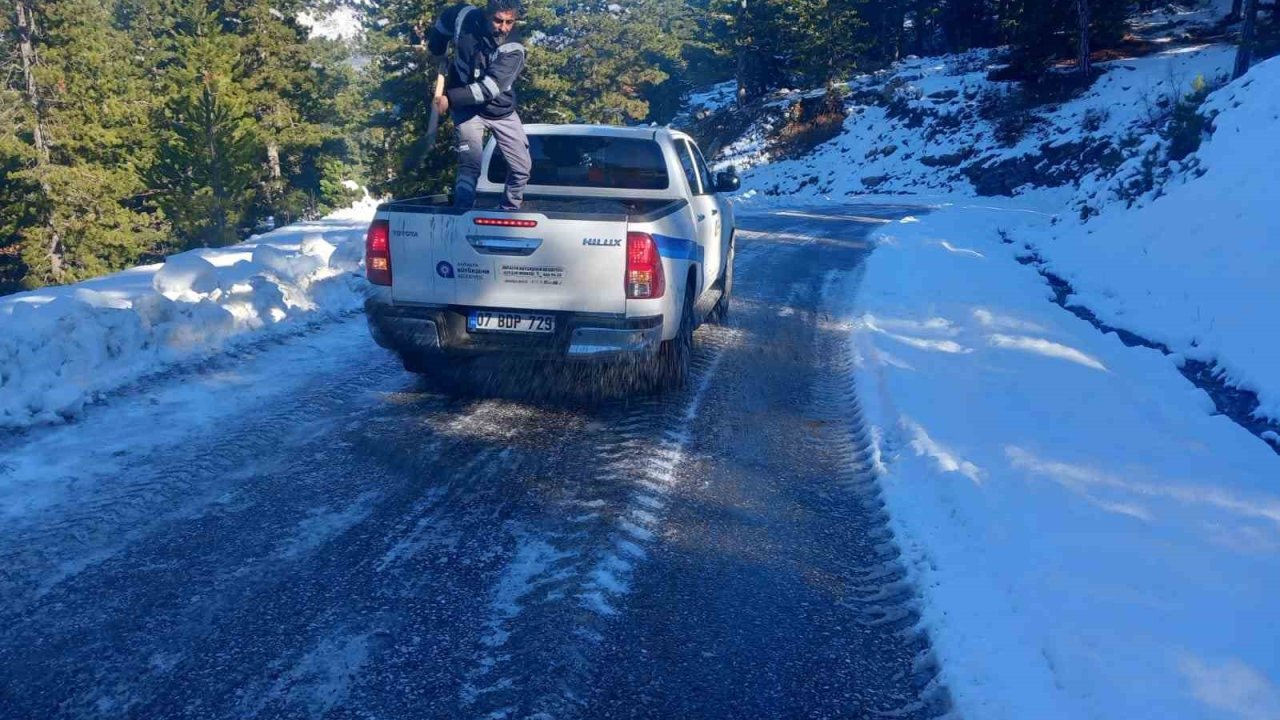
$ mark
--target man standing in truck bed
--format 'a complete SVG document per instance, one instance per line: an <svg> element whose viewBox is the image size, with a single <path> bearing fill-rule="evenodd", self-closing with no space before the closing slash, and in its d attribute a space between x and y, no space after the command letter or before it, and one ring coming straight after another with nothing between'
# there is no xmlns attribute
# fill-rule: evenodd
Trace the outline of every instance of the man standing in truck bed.
<svg viewBox="0 0 1280 720"><path fill-rule="evenodd" d="M531 163L525 130L517 113L513 85L525 64L525 49L520 43L507 40L520 14L521 0L489 0L484 12L464 3L449 7L429 31L428 46L438 65L446 53L450 39L455 43L455 56L448 72L445 93L435 102L441 114L450 110L456 127L457 177L455 188L455 205L462 208L472 208L480 172L485 128L493 134L509 168L502 209L519 210L530 175Z"/></svg>

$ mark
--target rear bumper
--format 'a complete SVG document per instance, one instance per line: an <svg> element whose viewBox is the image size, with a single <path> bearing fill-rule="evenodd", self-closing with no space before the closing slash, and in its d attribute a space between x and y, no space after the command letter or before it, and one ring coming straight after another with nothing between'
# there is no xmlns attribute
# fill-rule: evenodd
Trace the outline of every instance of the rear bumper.
<svg viewBox="0 0 1280 720"><path fill-rule="evenodd" d="M454 356L510 355L553 356L582 361L600 361L648 356L656 353L662 338L663 325L661 316L634 318L581 313L551 312L556 318L556 332L546 335L533 335L487 332L474 333L467 330L467 308L448 306L395 305L377 297L365 301L366 316L372 337L380 346L400 352L439 353Z"/></svg>

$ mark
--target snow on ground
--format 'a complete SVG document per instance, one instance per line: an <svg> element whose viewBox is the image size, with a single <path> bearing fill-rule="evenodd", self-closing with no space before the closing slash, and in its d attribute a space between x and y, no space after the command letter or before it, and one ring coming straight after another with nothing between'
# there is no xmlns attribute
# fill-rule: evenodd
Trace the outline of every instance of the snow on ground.
<svg viewBox="0 0 1280 720"><path fill-rule="evenodd" d="M1209 31L1223 18L1229 14L1232 6L1232 0L1207 0L1207 2L1199 2L1167 3L1154 8L1151 12L1136 16L1131 24L1133 34L1142 39L1158 42L1173 42L1190 31Z"/></svg>
<svg viewBox="0 0 1280 720"><path fill-rule="evenodd" d="M179 363L202 359L269 334L295 331L303 324L331 319L360 309L363 299L363 238L377 201L369 199L319 221L290 225L230 247L189 251L166 258L166 263L144 266L77 284L0 297L0 428L65 421L99 396Z"/></svg>
<svg viewBox="0 0 1280 720"><path fill-rule="evenodd" d="M685 99L684 106L680 113L672 120L671 124L677 126L685 125L692 119L701 117L721 110L733 104L736 98L736 82L730 81L714 85L705 90L691 94Z"/></svg>
<svg viewBox="0 0 1280 720"><path fill-rule="evenodd" d="M1154 350L1130 348L1053 304L1051 290L1034 269L1020 265L997 233L1041 233L1050 217L1007 201L955 204L883 229L864 273L843 275L834 295L843 299L860 398L877 447L883 486L896 536L924 597L923 615L961 718L1280 718L1280 631L1273 619L1280 590L1280 458L1261 440L1214 412L1210 398L1187 383L1169 358Z"/></svg>
<svg viewBox="0 0 1280 720"><path fill-rule="evenodd" d="M1280 195L1280 57L1255 66L1244 78L1209 97L1204 112L1215 116L1215 131L1192 159L1196 170L1166 183L1159 198L1129 210L1113 206L1088 223L1070 222L1051 234L1028 238L1053 272L1069 280L1076 292L1073 302L1087 307L1110 325L1132 329L1186 357L1218 364L1230 384L1256 392L1261 403L1257 414L1280 419L1280 334L1274 331L1280 322L1280 217L1271 205Z"/></svg>
<svg viewBox="0 0 1280 720"><path fill-rule="evenodd" d="M743 191L778 198L775 202L838 200L867 193L978 192L970 176L994 176L986 182L1003 191L1004 178L980 170L1025 158L1034 162L1060 148L1067 157L1089 147L1113 150L1126 160L1140 158L1146 149L1141 140L1153 133L1152 123L1167 114L1168 103L1189 93L1198 76L1210 82L1230 72L1235 49L1220 45L1174 47L1149 57L1098 63L1105 74L1079 98L1009 113L1022 101L1010 83L988 81L987 72L996 65L996 53L988 50L904 61L890 71L860 76L848 82L850 112L841 135L804 157L772 162L762 140L769 127L754 128L720 155L717 165L733 164L743 170ZM1015 193L1044 190L1021 183L1016 176L1007 180ZM1064 201L1073 194L1065 190Z"/></svg>

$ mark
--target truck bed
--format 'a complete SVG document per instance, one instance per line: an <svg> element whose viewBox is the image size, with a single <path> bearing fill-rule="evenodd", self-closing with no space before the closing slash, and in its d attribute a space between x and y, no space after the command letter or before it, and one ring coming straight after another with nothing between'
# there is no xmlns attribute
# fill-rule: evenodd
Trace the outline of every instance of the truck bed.
<svg viewBox="0 0 1280 720"><path fill-rule="evenodd" d="M595 216L601 219L625 219L630 222L649 222L687 206L687 201L680 199L631 199L597 198L549 195L528 195L519 212L544 214L549 218L569 216ZM461 214L465 211L453 207L449 195L434 195L385 203L379 207L379 211L443 214ZM497 212L502 198L501 194L483 193L477 196L474 210Z"/></svg>

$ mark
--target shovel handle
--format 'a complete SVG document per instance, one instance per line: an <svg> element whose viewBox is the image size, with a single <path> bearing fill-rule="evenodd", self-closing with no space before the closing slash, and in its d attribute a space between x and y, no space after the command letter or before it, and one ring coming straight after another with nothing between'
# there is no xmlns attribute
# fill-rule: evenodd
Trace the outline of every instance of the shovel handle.
<svg viewBox="0 0 1280 720"><path fill-rule="evenodd" d="M438 98L444 93L445 79L445 74L447 70L447 65L446 61L441 61L437 68L437 72L433 98Z"/></svg>
<svg viewBox="0 0 1280 720"><path fill-rule="evenodd" d="M447 65L445 61L441 61L437 67L437 71L433 97L431 104L430 114L426 140L428 148L433 147L435 142L435 137L437 133L439 125L439 111L435 101L444 94L445 74L447 69Z"/></svg>

